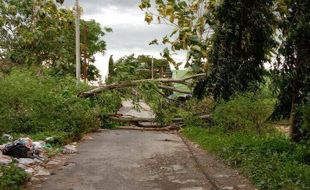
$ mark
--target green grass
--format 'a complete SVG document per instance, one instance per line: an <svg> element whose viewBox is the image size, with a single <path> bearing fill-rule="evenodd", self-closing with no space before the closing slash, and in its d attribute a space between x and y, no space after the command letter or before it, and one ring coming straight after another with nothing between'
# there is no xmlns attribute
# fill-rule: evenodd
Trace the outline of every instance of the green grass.
<svg viewBox="0 0 310 190"><path fill-rule="evenodd" d="M13 165L11 165L7 167L0 167L0 189L3 190L21 190L23 186L29 179L29 177L26 172L21 169L17 167L12 164Z"/></svg>
<svg viewBox="0 0 310 190"><path fill-rule="evenodd" d="M246 176L248 176L259 189L268 189L272 190L276 189L291 190L295 190L310 189L310 147L309 143L294 144L284 136L274 133L270 134L266 134L259 136L253 132L234 132L226 133L221 130L216 128L210 129L204 129L196 127L187 127L182 132L186 137L199 144L205 149L223 159L227 164L237 168Z"/></svg>

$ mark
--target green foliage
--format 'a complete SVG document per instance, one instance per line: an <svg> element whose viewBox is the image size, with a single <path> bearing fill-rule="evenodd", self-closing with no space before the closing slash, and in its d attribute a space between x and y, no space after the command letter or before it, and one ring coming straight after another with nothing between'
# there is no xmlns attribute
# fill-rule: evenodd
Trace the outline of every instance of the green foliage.
<svg viewBox="0 0 310 190"><path fill-rule="evenodd" d="M203 66L206 62L207 51L209 43L209 38L210 26L209 28L210 21L207 15L208 7L208 1L199 0L193 1L182 0L176 1L162 1L164 0L155 1L156 5L156 14L151 8L150 0L141 0L140 8L145 11L145 21L149 24L155 20L159 23L166 23L174 28L173 32L169 35L164 36L162 40L162 44L169 46L172 52L183 50L187 51L188 55L187 64L186 66L191 67L195 73L203 71ZM162 55L171 64L173 64L177 68L183 63L177 63L173 60L169 49L165 48ZM149 44L158 44L158 40L154 40Z"/></svg>
<svg viewBox="0 0 310 190"><path fill-rule="evenodd" d="M98 115L98 111L92 106L90 100L78 98L77 95L80 91L84 90L88 87L82 84L77 86L75 79L69 77L56 79L44 74L41 76L36 76L34 72L28 71L24 69L14 69L10 75L0 80L0 85L1 89L0 96L2 97L0 100L0 126L1 132L31 134L45 132L65 132L71 139L81 137L82 134L98 127L99 123L96 117Z"/></svg>
<svg viewBox="0 0 310 190"><path fill-rule="evenodd" d="M222 99L227 100L235 93L258 89L264 77L264 63L269 61L272 49L275 45L275 41L273 35L275 28L275 17L273 12L274 0L240 0L236 1L224 0L217 4L212 6L211 10L214 21L211 26L214 31L212 38L212 46L208 55L208 59L211 64L210 75L208 78L208 92L212 94L216 100Z"/></svg>
<svg viewBox="0 0 310 190"><path fill-rule="evenodd" d="M13 64L34 65L44 65L54 69L54 75L74 74L75 54L75 39L74 14L72 10L61 8L56 2L51 0L47 1L40 0L26 1L22 1L0 0L0 32L1 62L7 62ZM93 20L87 21L81 20L81 29L87 28L88 31L87 36L87 49L82 42L81 47L87 52L91 64L94 62L94 55L97 53L103 53L106 47L105 43L102 39L104 33L99 23ZM94 77L93 72L89 71L90 79L99 78L98 74ZM83 39L84 32L81 32L81 39Z"/></svg>
<svg viewBox="0 0 310 190"><path fill-rule="evenodd" d="M109 68L108 66L109 70L109 76L113 75L114 73L114 63L115 65L114 61L113 56L112 54L109 59Z"/></svg>
<svg viewBox="0 0 310 190"><path fill-rule="evenodd" d="M309 72L310 72L309 67L310 59L308 55L310 51L310 12L309 14L310 5L309 1L298 1L284 0L286 1L282 1L281 19L280 28L282 42L279 48L278 58L274 65L275 67L273 78L276 85L275 89L279 96L278 110L277 110L279 117L283 117L288 118L290 115L290 111L293 92L293 81L295 80L298 93L297 94L297 104L304 104L310 91L309 87L310 83Z"/></svg>
<svg viewBox="0 0 310 190"><path fill-rule="evenodd" d="M7 166L9 167L0 166L0 189L3 190L21 190L23 185L29 180L29 177L25 171L12 164L13 165Z"/></svg>
<svg viewBox="0 0 310 190"><path fill-rule="evenodd" d="M255 95L251 93L242 95L238 95L230 101L218 104L213 114L213 117L215 124L220 126L228 130L237 130L241 129L245 130L249 130L256 129L259 133L263 127L265 122L273 112L274 100L268 97L264 97L261 95Z"/></svg>
<svg viewBox="0 0 310 190"><path fill-rule="evenodd" d="M92 100L93 104L97 106L99 110L99 117L101 121L101 127L104 128L115 128L113 127L117 125L117 123L111 122L109 119L109 115L115 113L120 109L122 101L122 97L123 97L121 93L117 91L113 91L109 92L104 92L99 95Z"/></svg>
<svg viewBox="0 0 310 190"><path fill-rule="evenodd" d="M273 117L274 119L291 118L292 124L292 140L299 141L304 137L301 128L301 124L303 119L300 115L297 110L309 102L310 84L310 76L309 78L310 69L309 65L310 61L309 55L310 49L310 15L309 11L310 7L310 2L301 0L300 1L288 0L281 0L279 8L280 18L279 30L281 42L277 56L277 60L274 65L274 77L275 91L278 95L278 101Z"/></svg>
<svg viewBox="0 0 310 190"><path fill-rule="evenodd" d="M136 56L132 54L133 55L127 56L125 56L121 58L114 63L112 68L112 60L110 59L111 64L110 69L112 69L112 71L109 76L108 83L133 80L147 79L151 79L152 77L152 57L150 56L142 55ZM153 66L154 78L158 78L169 77L172 75L169 65L167 61L163 59L158 59L154 58L153 61Z"/></svg>
<svg viewBox="0 0 310 190"><path fill-rule="evenodd" d="M252 180L258 189L270 190L281 189L285 189L289 190L294 189L310 189L310 165L309 167L310 144L305 143L297 144L293 143L285 137L276 133L266 134L258 136L252 132L245 132L241 131L227 134L227 133L217 128L205 129L194 127L189 127L182 131L184 135L202 146L202 147L224 159L229 164L238 168Z"/></svg>
<svg viewBox="0 0 310 190"><path fill-rule="evenodd" d="M302 120L301 131L303 138L303 139L307 140L310 139L310 105L309 103L302 108L300 108L301 110L300 109L302 116Z"/></svg>

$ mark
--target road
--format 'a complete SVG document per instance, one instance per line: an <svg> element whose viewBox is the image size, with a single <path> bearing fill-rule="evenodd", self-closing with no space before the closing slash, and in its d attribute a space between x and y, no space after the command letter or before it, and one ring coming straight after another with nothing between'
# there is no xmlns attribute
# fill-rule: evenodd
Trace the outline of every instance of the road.
<svg viewBox="0 0 310 190"><path fill-rule="evenodd" d="M49 176L44 182L31 188L34 190L119 190L202 190L225 189L254 189L246 179L239 175L236 171L229 168L209 154L190 143L181 139L177 132L164 132L121 130L108 130L91 135L94 139L83 142L78 146L79 154L73 155L69 158L66 165L53 171L54 175Z"/></svg>

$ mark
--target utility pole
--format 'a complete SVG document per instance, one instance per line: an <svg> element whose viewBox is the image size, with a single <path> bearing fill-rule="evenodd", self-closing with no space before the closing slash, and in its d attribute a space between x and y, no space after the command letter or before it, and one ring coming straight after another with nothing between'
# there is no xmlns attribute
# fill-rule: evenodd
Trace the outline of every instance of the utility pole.
<svg viewBox="0 0 310 190"><path fill-rule="evenodd" d="M83 41L84 41L83 52L84 61L83 65L82 69L83 67L83 78L85 83L87 82L88 76L88 45L87 41L88 31L87 26L84 26L83 37L84 38Z"/></svg>
<svg viewBox="0 0 310 190"><path fill-rule="evenodd" d="M151 68L151 74L153 80L154 78L154 58L152 55Z"/></svg>
<svg viewBox="0 0 310 190"><path fill-rule="evenodd" d="M76 0L76 16L75 23L76 29L75 27L76 33L76 78L78 82L81 80L81 60L80 43L80 13L79 0Z"/></svg>

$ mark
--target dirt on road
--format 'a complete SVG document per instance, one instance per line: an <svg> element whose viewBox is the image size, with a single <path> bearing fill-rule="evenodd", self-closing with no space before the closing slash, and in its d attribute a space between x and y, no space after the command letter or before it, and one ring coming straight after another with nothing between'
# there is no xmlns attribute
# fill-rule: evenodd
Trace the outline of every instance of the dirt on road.
<svg viewBox="0 0 310 190"><path fill-rule="evenodd" d="M79 154L70 156L67 160L65 165L57 168L52 171L53 175L49 176L41 183L34 183L29 189L38 190L185 190L242 189L246 190L251 189L255 189L248 180L238 174L238 172L226 166L215 158L191 143L181 138L177 132L131 131L133 130L107 130L92 135L93 139L81 143L78 147Z"/></svg>

